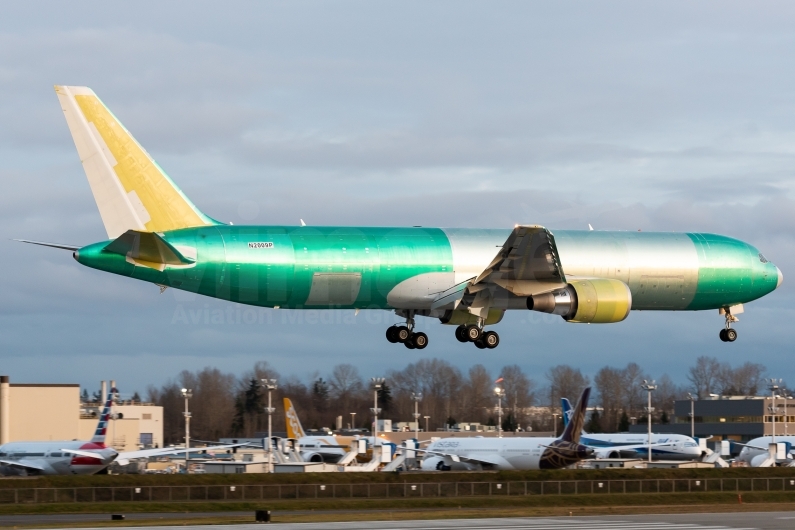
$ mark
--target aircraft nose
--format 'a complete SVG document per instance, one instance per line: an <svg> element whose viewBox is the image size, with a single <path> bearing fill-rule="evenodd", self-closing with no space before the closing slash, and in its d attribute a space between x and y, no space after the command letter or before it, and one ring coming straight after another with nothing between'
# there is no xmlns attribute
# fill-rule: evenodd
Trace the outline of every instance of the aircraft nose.
<svg viewBox="0 0 795 530"><path fill-rule="evenodd" d="M783 282L783 275L781 271L778 267L776 267L777 273L777 284L776 288L780 287L780 286Z"/></svg>

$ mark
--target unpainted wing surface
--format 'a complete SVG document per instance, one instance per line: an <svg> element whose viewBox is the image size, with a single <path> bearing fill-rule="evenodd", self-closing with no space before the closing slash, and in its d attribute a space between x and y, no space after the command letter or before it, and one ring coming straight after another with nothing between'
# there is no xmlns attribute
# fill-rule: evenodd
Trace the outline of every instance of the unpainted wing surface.
<svg viewBox="0 0 795 530"><path fill-rule="evenodd" d="M25 460L16 461L6 460L0 460L0 464L3 464L8 466L39 471L44 471L44 467L35 464L29 461Z"/></svg>

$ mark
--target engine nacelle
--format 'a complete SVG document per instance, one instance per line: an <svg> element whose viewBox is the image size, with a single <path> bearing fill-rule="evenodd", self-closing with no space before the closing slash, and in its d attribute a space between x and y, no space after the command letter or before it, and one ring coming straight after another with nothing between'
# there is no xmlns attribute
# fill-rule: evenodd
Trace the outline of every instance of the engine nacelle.
<svg viewBox="0 0 795 530"><path fill-rule="evenodd" d="M591 279L587 280L573 280L564 288L554 292L528 297L527 302L528 309L562 316L566 321L578 323L613 323L623 321L629 314L632 302L632 297L628 286L619 280L607 279Z"/></svg>
<svg viewBox="0 0 795 530"><path fill-rule="evenodd" d="M301 456L304 462L320 463L324 462L323 456L319 453L316 452L302 451Z"/></svg>
<svg viewBox="0 0 795 530"><path fill-rule="evenodd" d="M430 456L421 461L421 469L424 471L449 471L451 470L450 466L446 465L444 458L436 456Z"/></svg>

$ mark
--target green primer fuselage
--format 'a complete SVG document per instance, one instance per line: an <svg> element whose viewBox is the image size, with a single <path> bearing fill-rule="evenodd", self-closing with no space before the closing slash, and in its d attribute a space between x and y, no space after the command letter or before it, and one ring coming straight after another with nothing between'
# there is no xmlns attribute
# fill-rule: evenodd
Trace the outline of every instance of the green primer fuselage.
<svg viewBox="0 0 795 530"><path fill-rule="evenodd" d="M508 229L489 230L424 228L250 226L218 225L165 232L163 238L186 255L195 255L195 263L185 266L166 266L164 271L134 264L123 256L102 250L109 242L96 243L80 249L75 257L82 264L101 270L208 296L256 306L290 308L427 309L437 294L484 271L512 231ZM749 244L724 236L709 234L553 230L563 270L567 278L608 278L622 280L632 292L632 310L693 310L714 309L749 302L772 292L780 281L778 269ZM504 309L523 308L523 300L505 301Z"/></svg>

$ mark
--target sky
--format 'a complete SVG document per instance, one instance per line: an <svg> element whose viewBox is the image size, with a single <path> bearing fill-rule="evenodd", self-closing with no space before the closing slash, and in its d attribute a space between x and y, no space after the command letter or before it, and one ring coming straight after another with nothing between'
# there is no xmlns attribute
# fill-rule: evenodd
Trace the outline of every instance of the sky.
<svg viewBox="0 0 795 530"><path fill-rule="evenodd" d="M705 354L736 365L748 361L765 364L769 375L795 381L790 328L795 317L795 179L795 5L790 2L370 2L193 2L15 2L0 6L0 347L0 371L16 382L77 383L96 389L101 379L115 379L123 394L165 383L179 372L210 366L238 374L264 359L282 374L305 378L327 374L336 363L353 363L366 378L429 356L444 359L465 370L480 362L496 374L503 365L518 364L542 387L547 368L563 361L591 375L603 366L637 362L655 378L666 373L682 384L696 357ZM548 315L512 311L498 327L502 344L488 353L455 340L452 328L424 318L417 325L430 336L430 346L422 352L388 344L383 330L397 318L387 313L261 311L175 291L81 267L68 252L13 243L17 238L85 245L107 237L53 89L54 84L89 85L203 212L225 222L260 224L423 226L504 228L523 223L573 229L715 232L742 239L760 248L784 273L785 283L770 296L746 305L735 344L717 339L723 322L717 311L690 313L634 312L620 325L576 325Z"/></svg>

